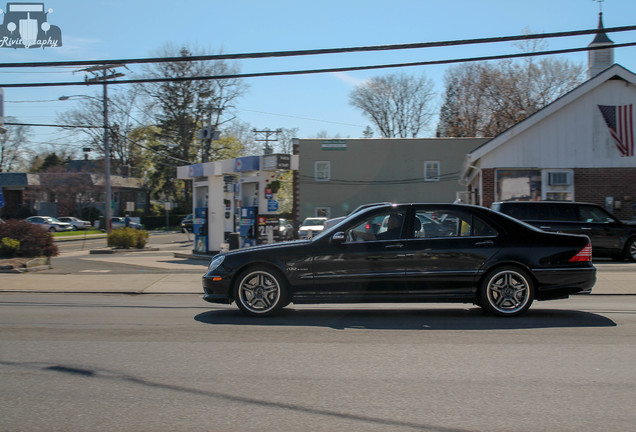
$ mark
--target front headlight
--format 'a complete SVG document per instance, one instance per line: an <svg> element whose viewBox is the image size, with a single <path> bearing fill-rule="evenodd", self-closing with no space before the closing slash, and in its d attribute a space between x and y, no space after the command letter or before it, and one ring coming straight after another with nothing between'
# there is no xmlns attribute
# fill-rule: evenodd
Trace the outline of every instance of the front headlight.
<svg viewBox="0 0 636 432"><path fill-rule="evenodd" d="M220 255L215 257L211 260L211 261L208 267L208 271L212 271L218 268L223 262L225 258L225 256L224 255Z"/></svg>

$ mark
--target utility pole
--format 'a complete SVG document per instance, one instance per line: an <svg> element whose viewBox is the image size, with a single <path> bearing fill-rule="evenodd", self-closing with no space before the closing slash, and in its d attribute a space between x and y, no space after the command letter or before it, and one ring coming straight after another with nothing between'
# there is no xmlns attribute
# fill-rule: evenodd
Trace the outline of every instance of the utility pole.
<svg viewBox="0 0 636 432"><path fill-rule="evenodd" d="M199 136L204 142L204 146L202 158L202 162L204 163L208 162L211 150L211 145L213 140L218 140L220 136L220 133L217 129L219 123L219 119L222 112L224 108L211 107L209 116L208 127L203 129L199 132ZM216 113L216 120L212 119Z"/></svg>
<svg viewBox="0 0 636 432"><path fill-rule="evenodd" d="M271 141L278 141L278 134L282 132L282 129L278 128L280 129L274 130L267 129L263 130L259 130L253 129L253 133L256 135L260 134L265 137L262 139L255 138L255 141L265 142L264 151L264 155L273 154L273 149L269 145L270 137L276 134L276 138Z"/></svg>
<svg viewBox="0 0 636 432"><path fill-rule="evenodd" d="M117 67L121 67L124 65L106 65L102 66L95 66L81 70L94 76L91 78L86 77L86 82L103 82L103 93L104 149L104 160L106 199L105 200L105 221L107 234L110 234L112 229L111 223L112 219L112 195L110 157L109 132L108 105L108 90L107 85L109 80L124 76L124 74L115 72ZM99 72L102 72L100 76Z"/></svg>

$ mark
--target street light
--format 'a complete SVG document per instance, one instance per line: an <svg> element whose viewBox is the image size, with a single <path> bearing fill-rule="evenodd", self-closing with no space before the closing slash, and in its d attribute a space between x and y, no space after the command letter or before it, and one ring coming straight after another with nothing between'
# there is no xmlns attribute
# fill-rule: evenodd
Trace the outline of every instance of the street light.
<svg viewBox="0 0 636 432"><path fill-rule="evenodd" d="M104 148L105 184L106 192L105 215L106 230L109 235L111 232L112 208L112 190L110 172L110 151L109 144L108 121L108 103L107 86L104 82L103 106L104 132ZM71 95L69 96L60 96L58 100L68 100L74 97L93 99L99 99L92 96L84 95Z"/></svg>

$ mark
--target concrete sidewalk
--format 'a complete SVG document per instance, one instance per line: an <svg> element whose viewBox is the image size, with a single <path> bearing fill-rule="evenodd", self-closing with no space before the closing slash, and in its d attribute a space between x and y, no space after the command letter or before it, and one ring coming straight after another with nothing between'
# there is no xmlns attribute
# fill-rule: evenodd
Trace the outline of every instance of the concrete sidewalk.
<svg viewBox="0 0 636 432"><path fill-rule="evenodd" d="M176 294L202 294L202 277L205 272L208 260L202 260L193 268L191 259L169 250L157 253L131 252L108 255L88 255L83 259L115 263L122 263L144 267L152 267L164 270L160 273L113 274L109 273L61 274L30 272L17 274L0 273L0 292L62 292L85 293ZM597 271L597 282L592 292L596 295L636 295L636 263L622 263L600 262L595 264ZM187 267L189 272L182 271ZM196 269L201 272L191 272Z"/></svg>

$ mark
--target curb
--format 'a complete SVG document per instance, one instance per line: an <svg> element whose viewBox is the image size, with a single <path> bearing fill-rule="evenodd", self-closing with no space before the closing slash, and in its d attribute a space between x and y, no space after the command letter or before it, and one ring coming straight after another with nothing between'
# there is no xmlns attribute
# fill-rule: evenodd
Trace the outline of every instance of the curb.
<svg viewBox="0 0 636 432"><path fill-rule="evenodd" d="M141 252L160 251L159 248L127 249L119 248L114 249L100 249L90 250L88 254L111 254L122 253Z"/></svg>

